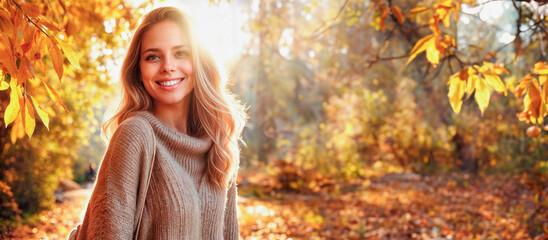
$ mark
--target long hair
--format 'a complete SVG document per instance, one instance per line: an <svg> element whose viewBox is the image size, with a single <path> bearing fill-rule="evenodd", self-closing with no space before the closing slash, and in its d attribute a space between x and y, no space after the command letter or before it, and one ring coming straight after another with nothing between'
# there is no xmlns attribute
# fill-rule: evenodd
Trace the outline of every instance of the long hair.
<svg viewBox="0 0 548 240"><path fill-rule="evenodd" d="M188 122L188 135L199 136L206 134L212 139L213 143L206 155L206 173L209 184L214 188L218 190L226 188L229 181L237 171L239 163L239 149L238 142L241 138L241 134L246 120L245 110L242 105L227 89L217 65L209 52L197 41L196 33L190 18L184 13L175 7L162 7L149 12L135 31L121 69L121 79L122 85L120 102L111 116L102 124L102 135L108 143L112 135L119 125L133 113L139 111L152 111L152 99L144 87L141 78L139 61L141 44L143 36L153 25L165 21L175 21L187 36L189 40L194 71L194 87L190 94L190 104Z"/></svg>

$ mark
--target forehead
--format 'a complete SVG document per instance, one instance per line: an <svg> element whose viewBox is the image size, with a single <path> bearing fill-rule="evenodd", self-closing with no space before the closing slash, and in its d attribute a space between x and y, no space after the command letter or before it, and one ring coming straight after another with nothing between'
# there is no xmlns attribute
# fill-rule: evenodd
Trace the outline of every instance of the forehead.
<svg viewBox="0 0 548 240"><path fill-rule="evenodd" d="M166 49L170 49L175 46L186 45L188 46L189 43L187 34L183 30L180 25L173 21L165 21L152 25L143 35L141 46L141 52L142 52L149 48L156 48L161 50Z"/></svg>

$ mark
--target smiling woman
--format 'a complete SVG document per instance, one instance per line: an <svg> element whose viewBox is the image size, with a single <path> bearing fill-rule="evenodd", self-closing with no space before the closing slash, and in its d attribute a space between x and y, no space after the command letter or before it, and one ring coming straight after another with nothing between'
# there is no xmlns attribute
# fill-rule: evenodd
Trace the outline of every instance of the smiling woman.
<svg viewBox="0 0 548 240"><path fill-rule="evenodd" d="M238 143L245 120L243 108L228 91L213 58L198 42L189 17L178 9L171 7L162 7L148 13L135 32L121 70L122 98L113 117L103 124L103 133L110 143L98 173L97 182L87 208L83 223L71 234L71 238L82 239L127 239L141 237L147 239L238 239L239 231L237 215L237 201L236 178L239 161Z"/></svg>
<svg viewBox="0 0 548 240"><path fill-rule="evenodd" d="M162 116L171 112L176 112L187 113L190 105L190 94L193 89L194 82L193 75L193 66L190 52L188 36L178 26L176 22L170 21L164 21L153 26L144 34L141 46L141 57L139 61L141 75L141 79L146 90L153 99L153 110L156 115ZM170 127L180 132L187 133L186 121L168 122L164 120ZM182 119L187 119L189 116L181 116Z"/></svg>

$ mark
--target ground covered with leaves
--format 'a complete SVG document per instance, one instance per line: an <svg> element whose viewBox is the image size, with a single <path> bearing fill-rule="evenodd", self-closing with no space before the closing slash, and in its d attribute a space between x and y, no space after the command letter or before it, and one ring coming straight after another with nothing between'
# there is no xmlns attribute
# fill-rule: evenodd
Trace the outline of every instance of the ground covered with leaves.
<svg viewBox="0 0 548 240"><path fill-rule="evenodd" d="M243 176L240 185L240 231L243 239L544 239L548 238L548 203L545 192L538 196L528 189L527 184L517 179L505 177L472 177L468 175L433 176L421 176L413 174L394 174L376 178L366 179L344 184L326 181L309 190L301 191L289 190L280 188L268 178L259 176ZM68 193L65 202L56 204L56 208L43 213L32 221L8 233L4 233L3 237L17 239L63 239L81 216L90 191Z"/></svg>

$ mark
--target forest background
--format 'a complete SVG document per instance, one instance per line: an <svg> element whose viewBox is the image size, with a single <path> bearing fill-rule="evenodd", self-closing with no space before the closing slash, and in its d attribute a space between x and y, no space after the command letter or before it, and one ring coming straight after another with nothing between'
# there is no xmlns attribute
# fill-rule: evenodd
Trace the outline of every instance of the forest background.
<svg viewBox="0 0 548 240"><path fill-rule="evenodd" d="M548 100L548 5L546 1L490 0L343 0L331 1L309 0L246 0L212 1L199 3L170 1L184 10L188 5L197 21L211 23L204 31L218 31L231 34L211 39L203 37L226 69L230 87L248 107L249 122L243 135L247 146L242 146L240 186L242 237L275 238L444 238L450 239L517 238L543 238L548 234L548 127L544 125ZM54 222L43 214L59 207L53 195L61 179L72 179L83 184L88 163L98 166L106 148L100 136L100 125L119 88L117 72L132 32L144 12L161 5L163 1L41 1L2 0L0 4L0 117L2 121L0 131L0 236L16 237L21 226L31 226L33 232L40 225L57 226L55 235L63 236L75 222ZM201 11L212 11L206 20L200 19Z"/></svg>

